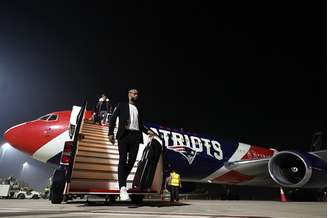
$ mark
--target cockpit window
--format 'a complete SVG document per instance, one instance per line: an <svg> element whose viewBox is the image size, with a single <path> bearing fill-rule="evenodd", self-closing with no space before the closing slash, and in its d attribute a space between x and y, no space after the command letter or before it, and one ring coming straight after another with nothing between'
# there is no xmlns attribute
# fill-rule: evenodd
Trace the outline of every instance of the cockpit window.
<svg viewBox="0 0 328 218"><path fill-rule="evenodd" d="M53 114L48 114L43 116L39 118L38 119L38 120L51 121L57 120L58 116L59 115Z"/></svg>
<svg viewBox="0 0 328 218"><path fill-rule="evenodd" d="M56 120L57 120L57 115L53 114L48 118L49 121Z"/></svg>
<svg viewBox="0 0 328 218"><path fill-rule="evenodd" d="M47 120L50 116L50 114L46 114L48 115L45 115L39 118L39 120Z"/></svg>

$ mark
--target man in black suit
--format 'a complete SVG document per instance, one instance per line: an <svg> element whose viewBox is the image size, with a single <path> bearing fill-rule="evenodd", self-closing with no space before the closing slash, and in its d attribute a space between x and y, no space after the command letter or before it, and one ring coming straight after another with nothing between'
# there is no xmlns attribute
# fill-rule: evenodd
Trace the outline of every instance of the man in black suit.
<svg viewBox="0 0 328 218"><path fill-rule="evenodd" d="M137 156L140 143L143 143L142 131L152 136L152 132L143 126L143 118L141 109L137 105L138 96L139 96L138 90L134 89L130 89L128 93L129 102L122 102L115 108L110 120L109 125L109 139L113 144L114 140L113 137L113 133L117 117L119 119L118 130L116 136L117 141L118 139L119 159L118 172L118 176L120 192L120 200L129 200L129 196L127 192L126 183L127 178L135 162Z"/></svg>

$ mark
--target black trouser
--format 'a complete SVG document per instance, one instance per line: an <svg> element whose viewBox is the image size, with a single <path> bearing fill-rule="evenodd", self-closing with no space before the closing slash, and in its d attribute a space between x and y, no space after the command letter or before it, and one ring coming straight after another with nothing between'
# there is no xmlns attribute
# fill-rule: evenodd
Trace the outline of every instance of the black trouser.
<svg viewBox="0 0 328 218"><path fill-rule="evenodd" d="M134 164L138 153L139 145L139 131L135 131L125 130L124 135L118 140L119 158L118 173L119 187L125 186L126 188L126 181L129 174Z"/></svg>
<svg viewBox="0 0 328 218"><path fill-rule="evenodd" d="M177 186L171 186L170 195L171 199L170 200L171 202L175 201L179 201L179 187Z"/></svg>

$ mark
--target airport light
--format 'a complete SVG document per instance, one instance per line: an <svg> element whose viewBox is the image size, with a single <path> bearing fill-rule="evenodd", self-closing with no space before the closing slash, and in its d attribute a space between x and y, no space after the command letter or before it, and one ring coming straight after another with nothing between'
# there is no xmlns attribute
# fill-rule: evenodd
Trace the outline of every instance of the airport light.
<svg viewBox="0 0 328 218"><path fill-rule="evenodd" d="M0 147L2 148L4 152L12 148L10 144L9 143L5 143Z"/></svg>
<svg viewBox="0 0 328 218"><path fill-rule="evenodd" d="M29 174L27 174L27 171L31 170L30 169L30 165L27 161L23 163L22 166L21 170L19 174L20 174L20 177L24 182L25 178L25 177L29 177Z"/></svg>
<svg viewBox="0 0 328 218"><path fill-rule="evenodd" d="M28 162L24 162L23 165L23 169L27 167L28 167L29 163L28 165Z"/></svg>
<svg viewBox="0 0 328 218"><path fill-rule="evenodd" d="M4 159L6 152L11 150L12 148L12 147L9 143L6 143L2 144L0 148L1 152L0 151L1 157L0 155L0 160Z"/></svg>

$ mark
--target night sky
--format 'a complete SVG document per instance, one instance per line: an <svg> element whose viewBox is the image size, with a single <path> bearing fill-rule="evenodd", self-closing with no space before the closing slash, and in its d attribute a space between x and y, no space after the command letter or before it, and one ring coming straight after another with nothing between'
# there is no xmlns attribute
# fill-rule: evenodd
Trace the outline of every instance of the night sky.
<svg viewBox="0 0 328 218"><path fill-rule="evenodd" d="M80 2L45 1L36 4L31 1L22 1L18 3L0 3L0 93L1 111L0 133L15 124L34 119L49 112L71 109L72 105L81 105L86 98L91 108L101 93L108 93L114 104L127 98L127 91L132 87L140 90L140 102L144 109L145 120L175 128L182 128L192 132L205 133L225 139L235 139L242 142L283 149L297 148L304 149L309 147L314 133L320 130L326 133L327 68L326 1L290 2L267 1L258 3L229 1L230 3L208 3L201 1L175 2L142 2L116 1L112 4L96 4L92 1Z"/></svg>

